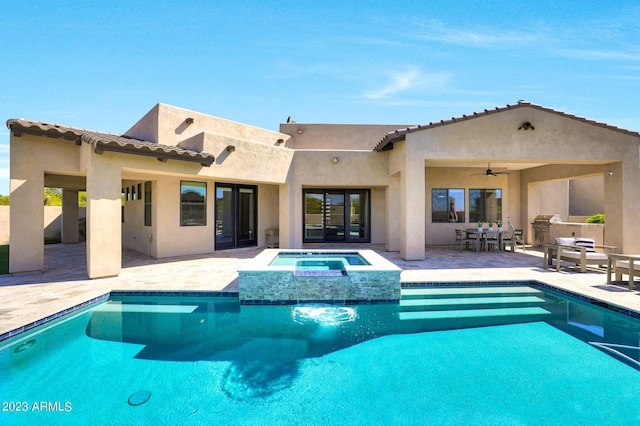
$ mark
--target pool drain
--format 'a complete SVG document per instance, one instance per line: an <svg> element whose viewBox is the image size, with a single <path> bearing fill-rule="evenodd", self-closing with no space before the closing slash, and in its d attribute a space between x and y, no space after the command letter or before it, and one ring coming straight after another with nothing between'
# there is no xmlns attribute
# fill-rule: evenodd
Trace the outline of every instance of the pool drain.
<svg viewBox="0 0 640 426"><path fill-rule="evenodd" d="M141 390L134 393L129 397L128 402L129 404L133 406L137 406L141 405L145 403L149 400L151 396L151 392L147 390Z"/></svg>
<svg viewBox="0 0 640 426"><path fill-rule="evenodd" d="M24 342L18 346L14 349L14 353L19 353L24 351L28 349L36 343L36 339L31 339L29 340Z"/></svg>

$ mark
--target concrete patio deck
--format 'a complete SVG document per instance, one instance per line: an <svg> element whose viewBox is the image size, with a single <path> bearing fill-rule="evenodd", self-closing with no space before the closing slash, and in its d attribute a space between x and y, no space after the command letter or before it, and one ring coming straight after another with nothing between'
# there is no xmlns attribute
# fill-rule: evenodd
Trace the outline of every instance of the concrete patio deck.
<svg viewBox="0 0 640 426"><path fill-rule="evenodd" d="M142 291L238 291L237 270L261 252L263 248L249 248L221 251L206 255L153 259L135 251L124 250L122 272L118 277L89 280L86 274L85 244L63 245L45 245L45 272L29 274L0 276L0 335L4 334L115 290ZM640 313L640 291L627 291L626 282L619 285L606 286L606 271L590 269L586 274L564 269L559 273L552 269L542 269L542 253L535 250L508 252L481 252L457 251L450 247L428 247L423 261L404 261L397 252L386 252L382 246L370 245L359 246L349 245L350 249L365 247L376 251L402 269L401 278L402 283L420 282L539 281L558 288L568 290Z"/></svg>

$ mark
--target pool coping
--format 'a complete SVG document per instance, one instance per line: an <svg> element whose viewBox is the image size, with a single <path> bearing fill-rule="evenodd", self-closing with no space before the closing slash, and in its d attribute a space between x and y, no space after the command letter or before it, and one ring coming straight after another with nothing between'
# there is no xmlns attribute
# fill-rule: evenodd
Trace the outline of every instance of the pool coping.
<svg viewBox="0 0 640 426"><path fill-rule="evenodd" d="M16 328L0 335L0 342L10 339L30 331L35 328L94 305L105 301L114 296L203 297L239 297L239 293L235 291L208 291L194 290L190 291L160 290L112 290L101 295L75 305L48 316ZM401 282L401 288L449 287L470 286L494 286L531 285L539 287L572 297L587 303L595 305L633 318L640 319L640 312L635 311L627 308L573 291L558 287L541 281L529 279L530 280L456 281L421 281ZM316 302L312 301L304 303L344 304L349 305L386 304L397 303L397 301L382 300L378 301L333 301L321 300ZM288 301L264 301L260 303L247 303L241 303L241 305L251 306L262 305L260 306L293 305Z"/></svg>

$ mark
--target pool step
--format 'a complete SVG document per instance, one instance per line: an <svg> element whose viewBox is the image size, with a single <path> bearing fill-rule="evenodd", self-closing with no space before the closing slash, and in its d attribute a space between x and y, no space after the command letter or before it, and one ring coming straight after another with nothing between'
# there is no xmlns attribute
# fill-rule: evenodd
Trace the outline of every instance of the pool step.
<svg viewBox="0 0 640 426"><path fill-rule="evenodd" d="M496 296L511 295L509 296L539 295L542 291L526 286L512 286L508 287L494 286L488 287L472 287L468 288L452 287L412 288L403 288L401 294L403 299L407 299L416 298L420 299L425 298L436 298L440 297L444 298L457 297L473 297Z"/></svg>
<svg viewBox="0 0 640 426"><path fill-rule="evenodd" d="M398 315L404 332L417 332L512 324L517 323L541 321L552 314L542 307L546 302L541 296L542 292L531 287L525 286L477 286L468 288L456 287L407 288L402 289Z"/></svg>
<svg viewBox="0 0 640 426"><path fill-rule="evenodd" d="M437 310L448 310L455 309L459 310L470 309L484 309L504 307L518 307L539 306L545 302L544 299L534 296L515 296L511 297L475 297L453 298L412 299L406 299L400 300L400 306L402 311Z"/></svg>
<svg viewBox="0 0 640 426"><path fill-rule="evenodd" d="M541 321L552 314L550 312L540 307L524 307L522 308L467 309L459 310L403 312L399 312L399 317L402 322L402 328L404 332L417 332L443 330L500 325L529 322Z"/></svg>

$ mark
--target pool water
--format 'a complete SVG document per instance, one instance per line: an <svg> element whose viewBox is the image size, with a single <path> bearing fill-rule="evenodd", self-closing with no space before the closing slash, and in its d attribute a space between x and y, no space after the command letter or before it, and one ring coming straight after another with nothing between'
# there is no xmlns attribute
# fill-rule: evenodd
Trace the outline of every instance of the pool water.
<svg viewBox="0 0 640 426"><path fill-rule="evenodd" d="M425 318L409 319L403 313L422 311L397 305L332 306L328 305L242 306L232 298L112 297L110 301L0 345L0 391L3 401L27 402L28 411L0 410L0 424L247 424L491 424L637 424L640 420L640 378L637 349L640 333L640 323L632 318L546 290L517 303L533 304L549 313L543 321L528 317L521 322L516 311L500 325L460 328L441 318L455 314L442 314L430 327ZM452 307L450 291L439 295L441 313L460 311L464 305L473 305L469 312L478 312L477 295L467 293ZM593 343L624 346L625 356L614 354ZM33 410L34 403L43 403L52 410ZM422 322L431 332L420 332Z"/></svg>
<svg viewBox="0 0 640 426"><path fill-rule="evenodd" d="M358 252L342 252L338 253L322 252L293 252L289 253L285 252L280 252L269 265L271 266L296 266L296 267L314 263L318 265L322 263L326 265L337 262L343 262L348 265L370 265Z"/></svg>

